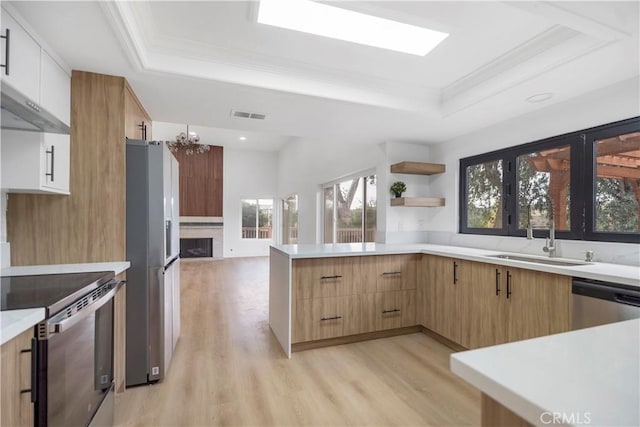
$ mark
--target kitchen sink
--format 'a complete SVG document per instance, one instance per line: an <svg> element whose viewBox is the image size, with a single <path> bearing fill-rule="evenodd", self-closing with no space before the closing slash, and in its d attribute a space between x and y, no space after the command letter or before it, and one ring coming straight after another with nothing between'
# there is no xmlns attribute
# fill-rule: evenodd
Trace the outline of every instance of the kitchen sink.
<svg viewBox="0 0 640 427"><path fill-rule="evenodd" d="M560 259L538 257L532 256L525 256L505 254L497 254L495 255L487 255L488 257L518 261L534 263L551 265L564 266L575 266L590 265L594 263L574 260Z"/></svg>

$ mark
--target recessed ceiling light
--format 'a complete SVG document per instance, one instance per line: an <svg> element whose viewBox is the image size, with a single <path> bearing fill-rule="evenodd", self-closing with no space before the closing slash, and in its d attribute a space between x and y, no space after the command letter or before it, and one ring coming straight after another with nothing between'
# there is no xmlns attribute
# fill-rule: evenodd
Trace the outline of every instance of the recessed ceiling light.
<svg viewBox="0 0 640 427"><path fill-rule="evenodd" d="M539 93L541 94L536 94L526 98L526 101L532 103L538 103L546 101L552 98L553 97L553 93Z"/></svg>
<svg viewBox="0 0 640 427"><path fill-rule="evenodd" d="M441 32L348 10L308 0L260 0L257 22L268 25L381 48L422 56L428 53L446 38L449 34Z"/></svg>
<svg viewBox="0 0 640 427"><path fill-rule="evenodd" d="M239 139L241 141L246 141L247 139L248 138L244 136L240 136Z"/></svg>

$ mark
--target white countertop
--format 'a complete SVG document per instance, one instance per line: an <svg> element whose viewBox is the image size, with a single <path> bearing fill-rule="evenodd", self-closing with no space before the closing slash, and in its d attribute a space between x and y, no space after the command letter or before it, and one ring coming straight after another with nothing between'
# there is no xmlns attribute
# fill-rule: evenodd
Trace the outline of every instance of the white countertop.
<svg viewBox="0 0 640 427"><path fill-rule="evenodd" d="M2 311L0 313L0 346L22 333L29 328L43 320L45 315L45 308L36 308L34 309L26 309Z"/></svg>
<svg viewBox="0 0 640 427"><path fill-rule="evenodd" d="M474 261L546 272L590 279L599 280L640 287L640 267L597 262L587 265L567 266L551 265L488 257L488 255L503 254L510 254L509 252L453 246L426 244L392 244L370 243L352 243L348 244L292 245L272 245L273 248L287 255L292 259L303 258L332 257L374 255L416 253L432 254ZM515 256L532 256L526 254L510 253ZM554 258L559 261L563 258Z"/></svg>
<svg viewBox="0 0 640 427"><path fill-rule="evenodd" d="M128 269L131 265L129 261L122 261L120 262L83 263L73 264L34 265L30 266L11 266L0 269L0 276L6 277L15 276L33 275L54 274L77 273L89 272L112 271L117 275Z"/></svg>
<svg viewBox="0 0 640 427"><path fill-rule="evenodd" d="M627 321L475 350L456 353L451 356L451 370L466 381L531 423L540 426L549 425L549 411L573 416L573 421L564 425L623 426L640 426L640 319ZM585 422L588 416L590 423Z"/></svg>

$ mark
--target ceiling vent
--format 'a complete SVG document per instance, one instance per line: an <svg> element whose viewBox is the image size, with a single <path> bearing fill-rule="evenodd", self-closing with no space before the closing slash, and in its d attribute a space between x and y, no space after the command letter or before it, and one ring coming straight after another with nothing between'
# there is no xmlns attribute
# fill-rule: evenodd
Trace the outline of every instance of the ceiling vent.
<svg viewBox="0 0 640 427"><path fill-rule="evenodd" d="M234 110L232 108L231 113L232 117L246 118L249 119L263 120L266 118L266 114L251 112L240 111Z"/></svg>

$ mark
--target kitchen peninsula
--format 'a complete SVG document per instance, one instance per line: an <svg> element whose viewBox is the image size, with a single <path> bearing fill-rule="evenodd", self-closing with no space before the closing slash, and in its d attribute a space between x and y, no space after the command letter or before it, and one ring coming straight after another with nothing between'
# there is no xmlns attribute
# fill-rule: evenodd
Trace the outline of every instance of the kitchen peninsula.
<svg viewBox="0 0 640 427"><path fill-rule="evenodd" d="M638 267L604 263L582 263L575 260L553 259L566 265L541 263L549 258L539 257L540 262L527 262L511 258L496 258L499 251L462 247L426 244L391 244L365 243L361 244L291 245L275 245L270 248L269 324L283 349L289 358L299 343L331 344L326 339L353 335L355 340L359 333L385 330L388 336L393 329L400 333L416 331L405 327L426 328L465 348L476 348L568 331L570 326L571 277L613 282L640 288ZM472 312L480 295L473 292L481 286L489 293L494 292L494 276L497 290L506 296L507 274L511 279L509 295L513 304L520 303L542 313L535 320L551 319L551 324L526 325L525 331L512 331L510 336L487 337L475 336L483 329L476 323L486 321L486 313L479 312L476 318L467 319L470 330L455 330L447 320L447 313L436 312L449 309ZM454 307L461 295L450 295L446 289L432 289L429 283L438 280L470 288L464 307ZM303 301L318 323L316 339L311 331L314 327L303 323L308 320L296 315L297 301ZM382 311L395 310L383 313L385 321L376 328L366 324L374 321L375 311L375 293ZM385 322L389 318L402 317L406 312L414 321L402 319L399 324ZM518 301L520 287L528 300ZM429 274L437 274L437 280L428 281ZM332 310L350 314L338 317ZM527 290L536 290L534 295L525 294ZM305 327L308 337L299 334ZM534 299L544 299L536 305ZM473 276L474 287L469 286Z"/></svg>
<svg viewBox="0 0 640 427"><path fill-rule="evenodd" d="M619 283L630 288L640 288L638 267L603 263L588 263L575 260L506 254L480 249L424 244L364 244L271 246L270 263L269 318L271 328L288 357L295 351L398 334L423 331L457 350L476 349L452 354L451 370L482 392L482 425L544 424L542 417L565 416L563 423L578 425L588 416L598 426L615 422L637 425L639 417L636 405L624 403L637 401L639 395L638 367L640 363L640 322L635 320L571 331L571 279L575 277ZM485 307L490 300L481 292L488 286L492 298L499 300L505 293L511 317L497 319L521 327L500 337L501 325L487 315L487 311L501 311L494 306ZM600 399L598 390L611 390L612 398ZM441 281L455 290L448 294L439 289ZM520 317L515 312L525 310L528 305L534 310ZM614 396L623 396L619 404L613 404ZM488 330L493 336L483 337L481 332Z"/></svg>

